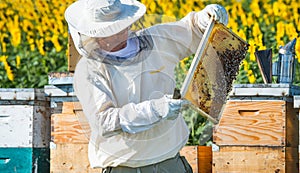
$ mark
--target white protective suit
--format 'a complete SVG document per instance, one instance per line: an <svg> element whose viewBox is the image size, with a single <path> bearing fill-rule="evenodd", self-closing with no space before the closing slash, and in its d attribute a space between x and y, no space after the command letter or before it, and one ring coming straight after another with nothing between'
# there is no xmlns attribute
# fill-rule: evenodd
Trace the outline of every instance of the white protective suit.
<svg viewBox="0 0 300 173"><path fill-rule="evenodd" d="M189 130L182 116L173 120L167 119L160 119L152 115L153 113L150 107L151 100L160 98L167 94L172 95L175 87L174 72L175 67L180 60L195 53L204 31L199 29L198 19L200 12L191 12L184 18L179 21L171 23L156 25L146 29L145 31L136 34L140 36L150 34L152 38L147 37L144 41L140 40L139 43L141 50L134 56L125 60L116 60L100 56L82 57L76 67L74 78L74 86L75 92L83 108L84 113L88 120L91 128L91 135L89 145L89 159L92 167L110 167L118 166L139 167L156 163L175 156L186 143L189 136ZM134 131L138 133L127 133Z"/></svg>

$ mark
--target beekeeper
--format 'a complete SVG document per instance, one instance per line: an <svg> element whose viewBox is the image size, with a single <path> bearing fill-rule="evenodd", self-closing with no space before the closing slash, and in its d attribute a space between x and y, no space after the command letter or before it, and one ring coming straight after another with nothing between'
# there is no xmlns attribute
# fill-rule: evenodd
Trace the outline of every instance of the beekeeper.
<svg viewBox="0 0 300 173"><path fill-rule="evenodd" d="M221 6L214 4L206 6L201 12L192 12L178 22L160 24L147 28L143 28L143 17L146 11L145 6L136 0L79 0L69 6L64 14L76 48L82 56L76 67L74 77L74 87L76 95L80 102L91 129L88 154L91 167L103 167L103 172L135 172L180 173L193 171L185 158L180 156L179 152L189 139L189 129L180 113L181 107L189 103L185 100L171 98L175 87L174 68L180 60L195 53L208 22L212 18L227 25L228 19L227 11Z"/></svg>

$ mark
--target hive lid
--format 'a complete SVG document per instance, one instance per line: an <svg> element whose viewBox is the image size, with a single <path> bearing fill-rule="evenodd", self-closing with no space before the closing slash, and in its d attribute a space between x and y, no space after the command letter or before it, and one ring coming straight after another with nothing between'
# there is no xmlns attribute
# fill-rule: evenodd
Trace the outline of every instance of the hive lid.
<svg viewBox="0 0 300 173"><path fill-rule="evenodd" d="M48 97L73 97L75 96L74 89L72 85L47 85L43 88L45 88L45 95Z"/></svg>
<svg viewBox="0 0 300 173"><path fill-rule="evenodd" d="M0 88L0 101L6 100L23 101L30 101L39 100L43 101L46 99L45 96L44 91L43 89L27 88Z"/></svg>
<svg viewBox="0 0 300 173"><path fill-rule="evenodd" d="M72 85L73 81L73 73L69 72L52 72L54 73L49 73L48 76L48 84L53 85L64 85L68 84Z"/></svg>
<svg viewBox="0 0 300 173"><path fill-rule="evenodd" d="M284 97L289 96L300 95L300 87L289 84L235 84L233 87L231 94L230 92L230 97L247 96L252 96L259 97L263 96L278 97Z"/></svg>

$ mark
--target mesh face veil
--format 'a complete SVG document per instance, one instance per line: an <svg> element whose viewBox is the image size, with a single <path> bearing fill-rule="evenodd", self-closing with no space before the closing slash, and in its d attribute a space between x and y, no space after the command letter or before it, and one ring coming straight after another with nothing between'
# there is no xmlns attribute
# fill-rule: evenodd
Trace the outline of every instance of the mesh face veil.
<svg viewBox="0 0 300 173"><path fill-rule="evenodd" d="M102 47L96 44L95 45L97 37L89 37L83 34L81 34L77 33L81 36L80 37L78 45L78 49L82 52L87 56L90 56L92 52L96 49L103 49L110 52L112 50L121 43L126 41L128 39L133 39L138 36L144 35L148 35L147 39L151 35L145 31L145 27L149 27L154 25L163 23L168 22L172 22L176 21L176 19L172 17L168 17L159 15L151 14L145 14L144 16L120 32L113 35L107 37L103 37L97 40L103 41L102 42ZM125 32L128 31L127 37L123 37L120 33L124 33ZM113 41L112 37L115 37L115 41Z"/></svg>
<svg viewBox="0 0 300 173"><path fill-rule="evenodd" d="M144 50L151 50L153 45L152 40L152 36L146 31L144 26L145 24L149 25L151 23L152 25L156 24L149 22L149 17L145 17L147 18L142 18L133 23L131 26L114 35L108 37L98 38L94 37L89 37L83 34L78 33L79 37L78 48L81 53L90 58L107 63L109 62L114 64L123 62L124 57L120 56L111 56L110 53L115 52L115 48L129 41L136 43L138 47L136 54ZM118 62L114 61L116 58ZM155 19L152 16L151 19Z"/></svg>

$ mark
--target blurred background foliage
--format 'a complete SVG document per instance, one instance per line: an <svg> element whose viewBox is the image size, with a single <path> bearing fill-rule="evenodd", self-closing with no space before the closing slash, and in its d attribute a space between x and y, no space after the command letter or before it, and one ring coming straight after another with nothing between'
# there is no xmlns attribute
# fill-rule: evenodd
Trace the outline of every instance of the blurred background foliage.
<svg viewBox="0 0 300 173"><path fill-rule="evenodd" d="M67 50L67 28L63 13L66 8L73 1L67 0L1 0L0 3L0 88L10 88L42 88L48 81L48 73L53 71L58 72L63 71L67 71L67 60L66 56Z"/></svg>
<svg viewBox="0 0 300 173"><path fill-rule="evenodd" d="M64 11L74 0L0 0L0 88L41 88L48 83L48 72L63 72L67 71L68 63L67 57L68 51L68 36L67 25L64 18ZM162 15L162 21L165 23L164 16L176 19L180 19L191 11L198 11L204 8L207 4L216 3L223 5L227 10L229 14L229 22L228 27L234 32L249 43L250 45L246 59L242 62L238 76L235 83L264 83L258 68L254 54L255 51L271 48L273 52L273 60L275 61L278 56L278 50L280 45L284 45L291 40L297 38L296 51L296 57L298 62L300 62L300 40L299 36L300 26L300 0L238 0L228 1L214 0L210 1L200 0L140 0L146 5L148 14L155 14ZM205 127L210 125L206 120L193 111L189 110L185 112L192 136L189 142L191 144L202 144L201 139L203 136ZM177 74L178 88L180 86L190 65L192 57L187 57L179 63L176 70ZM300 80L300 68L298 63L296 70L295 84L298 85Z"/></svg>

